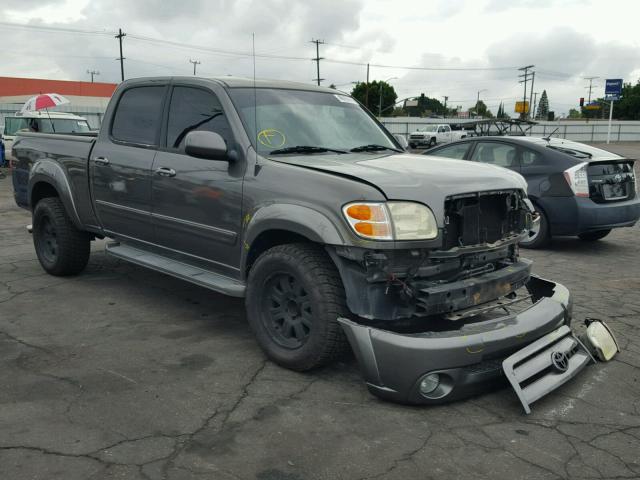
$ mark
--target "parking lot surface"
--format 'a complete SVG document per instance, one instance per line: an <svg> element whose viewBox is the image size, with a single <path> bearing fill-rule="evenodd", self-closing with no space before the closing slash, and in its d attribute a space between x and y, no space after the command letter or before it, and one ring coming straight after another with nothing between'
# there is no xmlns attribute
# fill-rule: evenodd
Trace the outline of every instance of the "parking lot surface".
<svg viewBox="0 0 640 480"><path fill-rule="evenodd" d="M244 316L243 302L105 256L102 242L95 242L89 267L82 275L71 278L50 277L39 267L26 226L31 216L13 203L10 177L0 179L0 479L85 479L90 478L179 479L195 478L281 480L324 479L490 478L494 479L613 478L640 478L640 227L617 230L600 242L590 243L571 238L555 240L547 250L522 252L535 261L534 272L568 286L574 297L576 326L588 315L609 321L623 349L611 363L589 366L576 379L533 405L533 413L526 417L514 393L506 388L461 402L435 407L408 407L383 402L368 394L353 358L316 372L302 374L285 370L266 360L253 338ZM613 146L631 157L640 157L640 145Z"/></svg>

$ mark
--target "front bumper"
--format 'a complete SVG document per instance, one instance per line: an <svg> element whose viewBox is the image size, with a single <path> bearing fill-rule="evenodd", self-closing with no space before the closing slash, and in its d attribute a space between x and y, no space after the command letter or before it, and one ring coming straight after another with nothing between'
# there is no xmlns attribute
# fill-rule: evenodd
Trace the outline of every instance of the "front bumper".
<svg viewBox="0 0 640 480"><path fill-rule="evenodd" d="M486 390L493 384L504 382L502 361L510 355L571 321L571 303L569 291L560 284L532 276L525 286L534 300L530 307L517 313L498 316L489 320L463 324L459 321L451 320L451 330L414 333L398 333L361 324L343 318L339 319L357 358L370 391L381 398L401 403L420 404L435 404L463 398ZM421 394L419 388L420 381L429 373L438 373L441 381L437 389L428 396Z"/></svg>

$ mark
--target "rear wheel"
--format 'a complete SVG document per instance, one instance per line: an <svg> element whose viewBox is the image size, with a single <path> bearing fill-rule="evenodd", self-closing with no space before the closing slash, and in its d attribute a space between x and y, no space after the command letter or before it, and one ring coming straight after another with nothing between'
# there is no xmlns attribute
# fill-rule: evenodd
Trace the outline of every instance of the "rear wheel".
<svg viewBox="0 0 640 480"><path fill-rule="evenodd" d="M536 209L536 213L540 216L539 224L529 232L529 236L520 242L520 246L530 249L535 249L542 248L548 245L550 241L549 227L548 220L544 212L540 209Z"/></svg>
<svg viewBox="0 0 640 480"><path fill-rule="evenodd" d="M335 266L324 250L315 245L302 243L276 246L262 254L252 267L249 275L246 302L248 321L261 347L274 362L293 370L304 371L327 364L346 350L348 344L337 318L348 314L343 285Z"/></svg>
<svg viewBox="0 0 640 480"><path fill-rule="evenodd" d="M601 239L607 236L611 231L611 229L607 229L603 230L587 232L578 235L579 238L584 241L596 241Z"/></svg>
<svg viewBox="0 0 640 480"><path fill-rule="evenodd" d="M78 274L85 268L88 262L90 253L90 238L88 234L77 229L68 216L60 199L55 197L41 199L35 207L33 215L33 240L37 256L42 267L47 273L58 276L64 276Z"/></svg>

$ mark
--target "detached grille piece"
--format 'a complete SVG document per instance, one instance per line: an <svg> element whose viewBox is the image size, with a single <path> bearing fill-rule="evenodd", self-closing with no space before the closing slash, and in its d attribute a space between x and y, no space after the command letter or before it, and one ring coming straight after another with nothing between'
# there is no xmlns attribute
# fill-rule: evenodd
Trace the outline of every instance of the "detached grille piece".
<svg viewBox="0 0 640 480"><path fill-rule="evenodd" d="M455 247L492 243L502 239L522 232L526 228L528 211L522 199L522 194L515 190L494 192L480 192L452 197L448 197L445 202L445 224L444 249L449 249Z"/></svg>

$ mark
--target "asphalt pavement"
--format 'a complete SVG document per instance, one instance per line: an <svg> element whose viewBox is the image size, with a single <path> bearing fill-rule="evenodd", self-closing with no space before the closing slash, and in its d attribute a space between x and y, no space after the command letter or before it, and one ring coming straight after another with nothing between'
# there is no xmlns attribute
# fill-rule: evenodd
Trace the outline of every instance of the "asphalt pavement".
<svg viewBox="0 0 640 480"><path fill-rule="evenodd" d="M624 349L612 362L590 366L571 382L533 405L533 414L525 416L515 394L506 388L453 404L434 407L409 407L383 402L368 394L353 358L305 375L283 369L266 360L249 331L242 302L106 256L103 242L95 242L88 270L74 278L59 278L46 275L37 262L30 235L25 230L31 215L13 204L10 177L0 179L0 479L254 479L261 480L458 478L528 479L640 478L640 227L620 229L599 242L589 243L572 238L556 239L548 249L522 252L535 261L534 272L568 286L574 297L576 326L588 315L608 320ZM629 156L640 157L640 144L612 145Z"/></svg>

